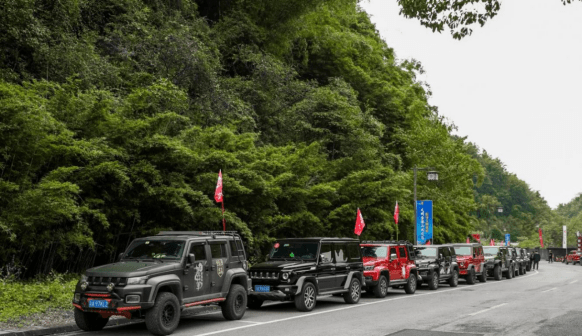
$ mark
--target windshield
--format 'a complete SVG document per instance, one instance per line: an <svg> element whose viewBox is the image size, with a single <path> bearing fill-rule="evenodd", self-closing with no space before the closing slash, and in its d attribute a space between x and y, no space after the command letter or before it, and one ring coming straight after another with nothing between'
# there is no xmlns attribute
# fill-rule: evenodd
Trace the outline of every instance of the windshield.
<svg viewBox="0 0 582 336"><path fill-rule="evenodd" d="M455 251L457 255L469 256L472 255L471 251L471 247L465 246L463 247L455 247Z"/></svg>
<svg viewBox="0 0 582 336"><path fill-rule="evenodd" d="M140 241L134 241L130 246L124 256L124 258L131 259L158 259L162 258L171 259L181 259L186 241L170 240L142 240Z"/></svg>
<svg viewBox="0 0 582 336"><path fill-rule="evenodd" d="M421 248L417 250L423 258L424 257L436 257L437 248Z"/></svg>
<svg viewBox="0 0 582 336"><path fill-rule="evenodd" d="M499 247L483 247L484 251L484 254L489 255L496 255L499 251Z"/></svg>
<svg viewBox="0 0 582 336"><path fill-rule="evenodd" d="M290 259L313 260L316 258L318 249L318 242L298 242L282 241L274 244L274 245L269 256L270 259Z"/></svg>
<svg viewBox="0 0 582 336"><path fill-rule="evenodd" d="M381 258L385 258L387 255L388 251L388 247L384 246L362 246L362 256L364 257Z"/></svg>

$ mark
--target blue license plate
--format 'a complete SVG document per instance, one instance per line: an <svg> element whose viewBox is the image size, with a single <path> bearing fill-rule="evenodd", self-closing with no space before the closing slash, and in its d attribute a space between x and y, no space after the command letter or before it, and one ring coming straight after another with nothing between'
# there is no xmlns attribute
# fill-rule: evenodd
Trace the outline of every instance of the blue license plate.
<svg viewBox="0 0 582 336"><path fill-rule="evenodd" d="M255 285L255 291L258 292L270 292L270 286L268 285Z"/></svg>
<svg viewBox="0 0 582 336"><path fill-rule="evenodd" d="M89 307L92 308L108 308L108 302L105 300L89 300Z"/></svg>

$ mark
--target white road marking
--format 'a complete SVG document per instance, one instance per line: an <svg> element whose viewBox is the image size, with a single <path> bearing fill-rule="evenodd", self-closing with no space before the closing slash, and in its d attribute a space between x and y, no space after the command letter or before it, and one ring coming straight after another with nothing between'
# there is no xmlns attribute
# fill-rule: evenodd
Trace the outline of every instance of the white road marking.
<svg viewBox="0 0 582 336"><path fill-rule="evenodd" d="M263 322L262 323L230 328L202 334L197 334L197 336L205 336L218 334L238 330L256 326L282 322L302 318L310 317L316 315L325 314L350 309L388 302L403 299L412 299L430 295L434 295L467 288L463 286L464 287L458 287L446 290L442 290L420 294L406 295L394 298L378 300L354 305L350 305L345 307L316 312L312 312L286 318ZM489 285L503 283L507 281L496 281L473 285L472 287ZM539 274L537 270L535 273L528 275L518 277L513 280L518 280Z"/></svg>
<svg viewBox="0 0 582 336"><path fill-rule="evenodd" d="M556 287L540 292L543 293L555 290L558 288Z"/></svg>
<svg viewBox="0 0 582 336"><path fill-rule="evenodd" d="M497 308L503 306L507 304L508 303L504 303L502 304L485 309L471 314L468 314L468 316L474 316L478 314L486 312Z"/></svg>
<svg viewBox="0 0 582 336"><path fill-rule="evenodd" d="M264 322L248 321L239 320L235 320L235 322L247 323L258 324L263 324Z"/></svg>
<svg viewBox="0 0 582 336"><path fill-rule="evenodd" d="M575 280L571 282L568 284L573 284L579 281L577 280Z"/></svg>

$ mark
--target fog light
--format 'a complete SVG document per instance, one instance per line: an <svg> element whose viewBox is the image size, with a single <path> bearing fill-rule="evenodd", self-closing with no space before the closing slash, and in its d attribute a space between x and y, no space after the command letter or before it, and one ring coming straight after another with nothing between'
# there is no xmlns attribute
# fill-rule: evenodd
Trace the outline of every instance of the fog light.
<svg viewBox="0 0 582 336"><path fill-rule="evenodd" d="M140 295L127 295L126 298L126 303L139 303L140 301Z"/></svg>
<svg viewBox="0 0 582 336"><path fill-rule="evenodd" d="M113 283L109 283L111 284L107 285L107 287L106 287L109 292L112 292L115 287L115 284Z"/></svg>
<svg viewBox="0 0 582 336"><path fill-rule="evenodd" d="M74 301L76 302L80 302L81 298L81 293L75 293L74 297Z"/></svg>
<svg viewBox="0 0 582 336"><path fill-rule="evenodd" d="M282 279L285 280L289 279L289 273L282 273Z"/></svg>
<svg viewBox="0 0 582 336"><path fill-rule="evenodd" d="M82 282L80 286L82 290L86 290L88 286L88 283L86 282Z"/></svg>

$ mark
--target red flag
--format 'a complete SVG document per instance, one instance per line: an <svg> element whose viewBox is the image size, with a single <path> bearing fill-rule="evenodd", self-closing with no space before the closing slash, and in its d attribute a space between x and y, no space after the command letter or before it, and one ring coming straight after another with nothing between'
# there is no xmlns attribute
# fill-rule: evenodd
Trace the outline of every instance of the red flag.
<svg viewBox="0 0 582 336"><path fill-rule="evenodd" d="M398 224L399 216L399 211L398 202L396 202L396 203L394 214L394 218L396 226Z"/></svg>
<svg viewBox="0 0 582 336"><path fill-rule="evenodd" d="M472 234L472 237L479 242L480 242L480 234Z"/></svg>
<svg viewBox="0 0 582 336"><path fill-rule="evenodd" d="M490 246L495 246L494 239L491 239L490 242Z"/></svg>
<svg viewBox="0 0 582 336"><path fill-rule="evenodd" d="M466 243L469 244L470 243L470 239L468 236L467 239Z"/></svg>
<svg viewBox="0 0 582 336"><path fill-rule="evenodd" d="M214 197L216 202L223 202L223 184L221 170L219 170L218 180L217 183Z"/></svg>
<svg viewBox="0 0 582 336"><path fill-rule="evenodd" d="M359 236L362 232L365 226L365 223L363 217L359 208L357 210L357 217L355 225L354 233Z"/></svg>
<svg viewBox="0 0 582 336"><path fill-rule="evenodd" d="M544 248L542 233L542 229L540 227L539 232L539 236L541 247L542 248Z"/></svg>
<svg viewBox="0 0 582 336"><path fill-rule="evenodd" d="M427 240L425 245L431 245L430 239L428 240Z"/></svg>

